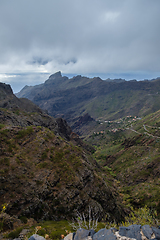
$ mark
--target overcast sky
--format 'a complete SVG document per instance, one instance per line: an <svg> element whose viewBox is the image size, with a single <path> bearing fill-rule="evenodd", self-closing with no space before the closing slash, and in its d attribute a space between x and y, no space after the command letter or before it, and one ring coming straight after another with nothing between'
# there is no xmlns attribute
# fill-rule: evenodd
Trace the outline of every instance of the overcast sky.
<svg viewBox="0 0 160 240"><path fill-rule="evenodd" d="M10 83L15 93L25 85L34 85L44 82L50 74L61 71L62 75L71 76L79 74L86 76L99 76L103 79L112 78L138 79L153 78L160 76L160 0L13 0L0 0L0 81Z"/></svg>

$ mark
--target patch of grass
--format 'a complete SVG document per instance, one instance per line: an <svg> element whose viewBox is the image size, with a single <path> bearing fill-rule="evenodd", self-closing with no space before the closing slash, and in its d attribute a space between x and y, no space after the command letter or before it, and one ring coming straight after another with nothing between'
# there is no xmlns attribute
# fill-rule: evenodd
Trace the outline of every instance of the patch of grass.
<svg viewBox="0 0 160 240"><path fill-rule="evenodd" d="M44 238L46 234L48 234L50 239L57 240L57 239L61 239L61 235L67 236L66 235L70 232L74 232L73 228L70 225L68 221L64 220L62 221L47 221L39 222L39 226L37 228L36 226L31 228L31 232L27 235L28 238L36 232L36 229L40 229L37 232L37 234L43 236Z"/></svg>
<svg viewBox="0 0 160 240"><path fill-rule="evenodd" d="M33 132L33 128L34 127L30 126L25 129L20 130L17 134L16 138L19 139L23 138L28 135L29 135Z"/></svg>

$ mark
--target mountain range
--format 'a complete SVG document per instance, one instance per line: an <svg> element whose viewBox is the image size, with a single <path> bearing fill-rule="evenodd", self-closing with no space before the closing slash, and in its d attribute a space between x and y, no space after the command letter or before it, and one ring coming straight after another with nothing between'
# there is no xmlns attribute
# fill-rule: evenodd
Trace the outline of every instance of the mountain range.
<svg viewBox="0 0 160 240"><path fill-rule="evenodd" d="M160 78L151 80L137 81L136 80L126 81L122 79L106 80L102 80L99 78L89 78L77 76L70 79L63 77L60 72L50 76L48 80L43 84L32 87L27 86L16 96L23 97L27 97L42 108L48 111L51 116L63 116L67 121L73 130L85 139L85 141L95 147L94 157L103 170L106 175L112 177L114 182L122 197L125 205L134 206L134 208L147 206L151 209L156 209L160 218L159 186L160 166L159 155L160 157L160 147L159 143L160 133Z"/></svg>
<svg viewBox="0 0 160 240"><path fill-rule="evenodd" d="M159 186L160 164L159 158L160 154L160 111L159 100L160 78L149 81L126 81L122 79L108 80L102 80L98 78L89 78L78 76L72 78L62 77L61 73L57 72L49 77L45 83L35 86L26 86L15 96L10 86L0 82L0 180L0 205L7 204L6 213L21 219L25 217L40 220L58 220L75 216L77 211L83 213L90 207L95 211L100 219L107 217L109 221L121 221L127 213L130 207L138 208L146 205L151 209L158 211L157 216L160 217ZM84 137L84 143L77 133Z"/></svg>
<svg viewBox="0 0 160 240"><path fill-rule="evenodd" d="M96 121L100 119L107 120L115 120L129 115L142 117L159 109L160 95L160 78L151 80L137 81L136 80L126 81L122 79L118 79L110 80L112 79L103 80L98 77L93 78L89 78L78 75L70 79L67 77L61 75L61 72L57 72L49 77L49 79L42 84L34 86L25 86L16 96L20 98L28 98L41 108L48 111L49 115L56 117L63 117L68 122L72 129L74 131L80 135L84 135L89 132L96 126ZM88 116L87 118L83 116Z"/></svg>

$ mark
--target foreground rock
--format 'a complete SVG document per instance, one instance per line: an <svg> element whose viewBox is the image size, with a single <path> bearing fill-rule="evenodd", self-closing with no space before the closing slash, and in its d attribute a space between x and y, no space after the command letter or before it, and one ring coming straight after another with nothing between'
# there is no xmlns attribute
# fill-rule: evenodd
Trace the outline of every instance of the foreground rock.
<svg viewBox="0 0 160 240"><path fill-rule="evenodd" d="M41 236L37 235L39 234L35 234L33 235L28 239L31 240L45 240L45 238Z"/></svg>
<svg viewBox="0 0 160 240"><path fill-rule="evenodd" d="M122 240L127 240L134 239L139 240L158 239L156 240L160 239L160 229L154 227L150 227L149 225L140 226L142 225L132 225L128 227L120 227L119 230L115 229L116 228L105 229L105 228L100 230L96 233L94 233L94 235L92 231L93 236L91 236L91 230L79 229L77 231L75 235L73 235L73 240L91 239L96 240L117 240L115 239ZM68 234L64 239L64 240L68 240Z"/></svg>
<svg viewBox="0 0 160 240"><path fill-rule="evenodd" d="M64 239L65 240L112 240L151 240L149 239L159 240L160 238L160 229L153 227L148 226L150 225L143 225L145 226L137 225L135 224L128 227L120 227L119 230L115 228L106 229L106 228L99 230L97 233L93 230L88 230L81 228L76 231L76 233L71 233L67 235ZM38 236L40 235L34 234L28 239L31 240L41 240L45 239L45 238Z"/></svg>

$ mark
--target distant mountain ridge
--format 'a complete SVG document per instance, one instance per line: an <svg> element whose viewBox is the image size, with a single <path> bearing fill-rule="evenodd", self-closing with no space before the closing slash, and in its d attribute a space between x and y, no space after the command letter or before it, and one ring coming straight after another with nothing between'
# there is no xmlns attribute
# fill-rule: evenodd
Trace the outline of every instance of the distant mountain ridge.
<svg viewBox="0 0 160 240"><path fill-rule="evenodd" d="M47 110L50 115L56 117L60 116L67 120L67 121L72 127L76 125L75 119L88 113L95 120L102 118L108 120L113 120L129 115L143 116L156 111L160 109L160 78L154 79L151 81L146 80L142 81L130 80L132 81L126 81L123 79L108 80L103 80L98 77L92 78L84 77L79 75L70 79L67 77L62 77L61 72L57 72L49 77L44 84L37 85L32 87L26 85L17 95L19 98L24 97L28 98L43 109Z"/></svg>

